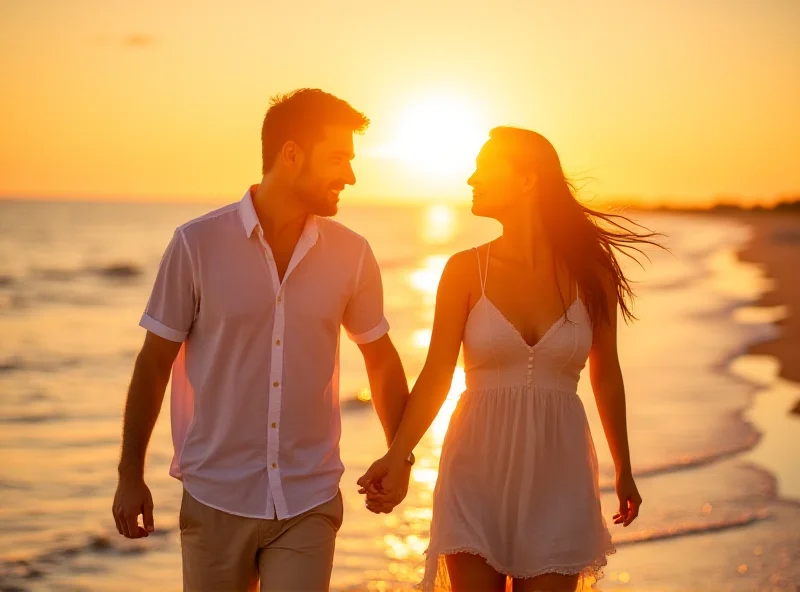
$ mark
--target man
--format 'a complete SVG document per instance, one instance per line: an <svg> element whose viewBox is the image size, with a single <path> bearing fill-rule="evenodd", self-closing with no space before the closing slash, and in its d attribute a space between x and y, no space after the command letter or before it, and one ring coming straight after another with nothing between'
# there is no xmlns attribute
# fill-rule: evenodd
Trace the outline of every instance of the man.
<svg viewBox="0 0 800 592"><path fill-rule="evenodd" d="M128 538L144 537L154 530L153 501L143 477L146 448L172 371L171 414L175 454L169 472L184 483L180 517L184 590L251 590L261 581L261 590L328 590L336 533L341 525L343 509L339 483L343 470L338 448L341 428L338 394L338 344L341 324L363 353L374 403L388 442L394 437L409 393L400 359L387 334L380 272L367 240L328 218L336 214L340 191L353 183L353 133L363 132L370 121L346 102L320 90L304 89L273 99L262 126L263 179L239 201L178 227L163 257L151 296L139 324L148 331L135 365L125 409L122 451L113 512L118 531ZM366 505L374 512L391 512L391 506Z"/></svg>

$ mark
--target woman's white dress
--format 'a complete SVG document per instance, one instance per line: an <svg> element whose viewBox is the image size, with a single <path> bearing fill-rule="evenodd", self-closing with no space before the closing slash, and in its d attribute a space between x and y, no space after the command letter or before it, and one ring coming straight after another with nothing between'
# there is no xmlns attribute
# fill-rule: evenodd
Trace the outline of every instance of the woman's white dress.
<svg viewBox="0 0 800 592"><path fill-rule="evenodd" d="M516 329L485 295L489 253L487 248L486 272L481 271L482 297L469 314L463 338L467 390L462 395L453 414L443 444L438 478L434 492L431 531L422 590L450 590L444 555L463 552L481 555L495 570L516 578L528 578L547 573L576 574L598 578L607 556L615 551L600 509L597 460L583 404L577 394L578 379L588 357L592 341L592 328L589 315L579 296L534 347L529 346Z"/></svg>

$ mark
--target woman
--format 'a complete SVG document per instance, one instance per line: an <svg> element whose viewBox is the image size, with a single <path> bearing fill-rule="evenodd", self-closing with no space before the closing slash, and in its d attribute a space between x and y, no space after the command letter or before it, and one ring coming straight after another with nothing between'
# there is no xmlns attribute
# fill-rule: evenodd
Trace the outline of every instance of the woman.
<svg viewBox="0 0 800 592"><path fill-rule="evenodd" d="M495 128L477 158L477 169L468 182L473 188L473 214L499 220L504 234L493 242L452 256L444 269L438 291L430 350L390 449L359 481L370 508L377 512L399 502L404 494L404 462L435 418L448 392L460 348L463 341L467 389L459 400L444 440L436 489L423 590L503 590L510 576L515 591L575 590L585 576L597 578L613 548L600 508L597 463L585 412L576 390L580 372L589 358L591 382L616 468L616 489L620 504L613 523L628 526L637 516L642 501L632 475L626 428L624 387L615 344L618 306L626 320L633 318L627 302L633 295L613 250L636 249L655 235L629 231L611 216L587 209L576 201L553 146L541 135L520 128Z"/></svg>

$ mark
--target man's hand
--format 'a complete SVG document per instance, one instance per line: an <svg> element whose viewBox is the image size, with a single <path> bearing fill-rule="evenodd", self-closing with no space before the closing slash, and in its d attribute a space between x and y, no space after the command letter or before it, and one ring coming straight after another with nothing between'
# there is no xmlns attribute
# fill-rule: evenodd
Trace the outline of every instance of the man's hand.
<svg viewBox="0 0 800 592"><path fill-rule="evenodd" d="M118 485L113 502L112 511L118 532L127 538L134 539L146 537L154 531L153 502L150 490L141 477L133 477L120 475ZM143 520L143 528L138 523L138 517L141 513Z"/></svg>
<svg viewBox="0 0 800 592"><path fill-rule="evenodd" d="M143 538L154 530L152 496L143 478L147 445L160 411L173 363L181 347L180 343L170 341L148 331L142 349L138 355L125 406L122 449L119 465L119 480L112 507L112 511L118 532L128 538ZM143 517L143 528L137 524L140 513Z"/></svg>
<svg viewBox="0 0 800 592"><path fill-rule="evenodd" d="M366 494L365 506L373 513L390 513L407 495L411 469L411 465L404 460L396 460L388 454L376 461L358 481L360 488L359 493Z"/></svg>

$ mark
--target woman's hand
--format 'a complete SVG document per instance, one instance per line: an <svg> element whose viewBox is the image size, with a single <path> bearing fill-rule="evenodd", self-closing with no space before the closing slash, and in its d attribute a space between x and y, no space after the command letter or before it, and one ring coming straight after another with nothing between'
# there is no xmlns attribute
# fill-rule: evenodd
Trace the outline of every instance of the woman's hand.
<svg viewBox="0 0 800 592"><path fill-rule="evenodd" d="M619 501L619 509L618 513L614 515L614 524L622 524L625 528L638 516L640 507L642 503L642 499L639 493L631 472L625 471L617 476L616 483L616 491Z"/></svg>
<svg viewBox="0 0 800 592"><path fill-rule="evenodd" d="M367 471L358 481L359 493L366 494L365 506L374 513L390 513L396 505L403 501L407 493L410 474L411 465L402 458L396 458L389 453L373 463Z"/></svg>

